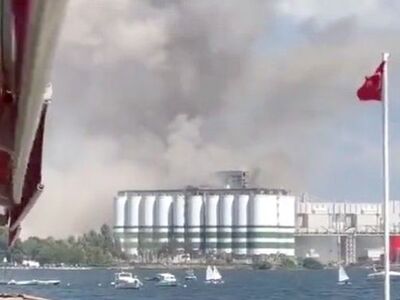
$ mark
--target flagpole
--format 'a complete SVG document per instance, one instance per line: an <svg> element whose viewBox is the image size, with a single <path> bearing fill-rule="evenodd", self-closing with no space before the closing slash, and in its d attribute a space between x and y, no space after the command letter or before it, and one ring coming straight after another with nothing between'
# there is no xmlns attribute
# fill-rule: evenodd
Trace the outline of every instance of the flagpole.
<svg viewBox="0 0 400 300"><path fill-rule="evenodd" d="M382 54L382 60L384 61L383 70L383 85L382 89L383 111L383 175L384 187L383 191L384 195L384 267L385 271L384 290L384 300L390 300L390 231L389 208L389 137L388 130L389 132L388 122L389 114L388 91L388 76L387 71L388 61L390 54L386 52Z"/></svg>

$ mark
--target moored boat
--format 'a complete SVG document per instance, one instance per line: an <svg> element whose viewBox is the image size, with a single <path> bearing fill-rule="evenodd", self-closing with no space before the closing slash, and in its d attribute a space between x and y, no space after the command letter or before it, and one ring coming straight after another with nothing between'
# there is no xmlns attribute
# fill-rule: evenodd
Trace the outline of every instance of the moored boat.
<svg viewBox="0 0 400 300"><path fill-rule="evenodd" d="M156 275L157 281L158 281L156 285L159 286L177 286L177 281L174 275L170 273L160 273Z"/></svg>
<svg viewBox="0 0 400 300"><path fill-rule="evenodd" d="M367 279L370 280L384 280L385 275L385 271L381 271L377 272L374 272L367 275ZM400 280L400 272L394 271L389 271L389 275L391 280L396 280L396 281Z"/></svg>
<svg viewBox="0 0 400 300"><path fill-rule="evenodd" d="M126 272L118 272L120 273L115 273L114 283L110 283L117 289L138 289L143 286L143 284L137 277L132 275L132 273Z"/></svg>
<svg viewBox="0 0 400 300"><path fill-rule="evenodd" d="M15 280L11 280L6 284L11 285L24 286L43 285L58 285L62 282L59 280L37 280L33 279L35 280L21 280L19 281Z"/></svg>
<svg viewBox="0 0 400 300"><path fill-rule="evenodd" d="M192 280L197 280L197 276L195 275L194 270L190 269L191 270L187 270L185 273L185 280L189 281Z"/></svg>

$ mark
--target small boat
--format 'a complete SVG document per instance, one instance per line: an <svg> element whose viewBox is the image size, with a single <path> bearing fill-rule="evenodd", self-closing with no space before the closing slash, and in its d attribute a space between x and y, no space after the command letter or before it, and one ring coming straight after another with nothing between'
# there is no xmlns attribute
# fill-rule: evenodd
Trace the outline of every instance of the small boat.
<svg viewBox="0 0 400 300"><path fill-rule="evenodd" d="M138 289L143 286L143 284L137 277L132 275L132 273L126 272L118 272L120 273L115 273L115 277L114 282L110 283L117 289Z"/></svg>
<svg viewBox="0 0 400 300"><path fill-rule="evenodd" d="M158 282L155 284L158 286L177 286L177 281L174 275L170 273L160 273L156 275L156 277Z"/></svg>
<svg viewBox="0 0 400 300"><path fill-rule="evenodd" d="M58 285L60 284L60 280L37 280L37 284L40 285Z"/></svg>
<svg viewBox="0 0 400 300"><path fill-rule="evenodd" d="M338 284L341 285L349 285L351 284L350 279L343 266L341 265L340 264L338 271Z"/></svg>
<svg viewBox="0 0 400 300"><path fill-rule="evenodd" d="M44 285L58 285L60 284L60 280L27 280L21 281L11 280L6 284L10 285L25 286Z"/></svg>
<svg viewBox="0 0 400 300"><path fill-rule="evenodd" d="M8 283L8 285L12 285L25 286L37 285L37 281L35 280L23 280L25 281L10 280Z"/></svg>
<svg viewBox="0 0 400 300"><path fill-rule="evenodd" d="M187 270L185 273L185 280L189 281L192 280L197 280L197 276L195 275L194 270L190 269L191 270Z"/></svg>
<svg viewBox="0 0 400 300"><path fill-rule="evenodd" d="M385 276L385 271L380 271L378 272L374 272L367 275L367 279L370 280L383 280ZM391 280L400 280L400 272L394 271L389 271L389 275Z"/></svg>
<svg viewBox="0 0 400 300"><path fill-rule="evenodd" d="M206 273L206 277L205 282L208 284L222 284L225 282L222 280L222 276L219 272L216 266L210 267L212 266L207 266Z"/></svg>

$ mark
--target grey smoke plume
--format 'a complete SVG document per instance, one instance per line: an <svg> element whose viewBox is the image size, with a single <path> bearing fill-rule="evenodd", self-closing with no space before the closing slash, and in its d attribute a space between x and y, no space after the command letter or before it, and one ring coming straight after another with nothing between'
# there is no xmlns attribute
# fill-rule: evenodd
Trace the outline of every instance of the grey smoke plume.
<svg viewBox="0 0 400 300"><path fill-rule="evenodd" d="M385 34L377 34L378 29L365 29L360 22L361 16L350 14L330 20L314 18L315 12L296 13L302 10L283 1L189 1L71 0L54 66L53 78L54 100L50 108L46 142L44 178L46 190L25 224L24 235L34 234L63 236L88 230L112 219L112 199L118 189L164 188L206 183L209 174L219 169L244 169L257 172L257 185L288 188L295 191L309 191L332 165L338 143L345 138L346 126L351 126L351 116L357 110L354 95L355 89L381 49L365 48L365 44L385 45L393 49L396 42ZM300 41L293 40L285 27L289 20L295 23L296 35L301 37ZM337 188L332 182L331 191Z"/></svg>

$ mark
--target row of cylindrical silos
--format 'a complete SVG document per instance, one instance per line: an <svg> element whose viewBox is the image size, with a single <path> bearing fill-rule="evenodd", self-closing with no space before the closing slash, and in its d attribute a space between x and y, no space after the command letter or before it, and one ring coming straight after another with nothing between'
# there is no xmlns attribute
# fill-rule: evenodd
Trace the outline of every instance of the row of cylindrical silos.
<svg viewBox="0 0 400 300"><path fill-rule="evenodd" d="M252 255L278 253L294 255L294 225L295 221L294 202L294 197L287 195L275 195L243 193L199 193L195 194L181 193L150 193L120 193L115 200L115 222L114 227L124 249L130 254L137 254L139 249L156 249L166 245L176 248L189 248L194 251L200 251L216 253L232 253L238 255Z"/></svg>

